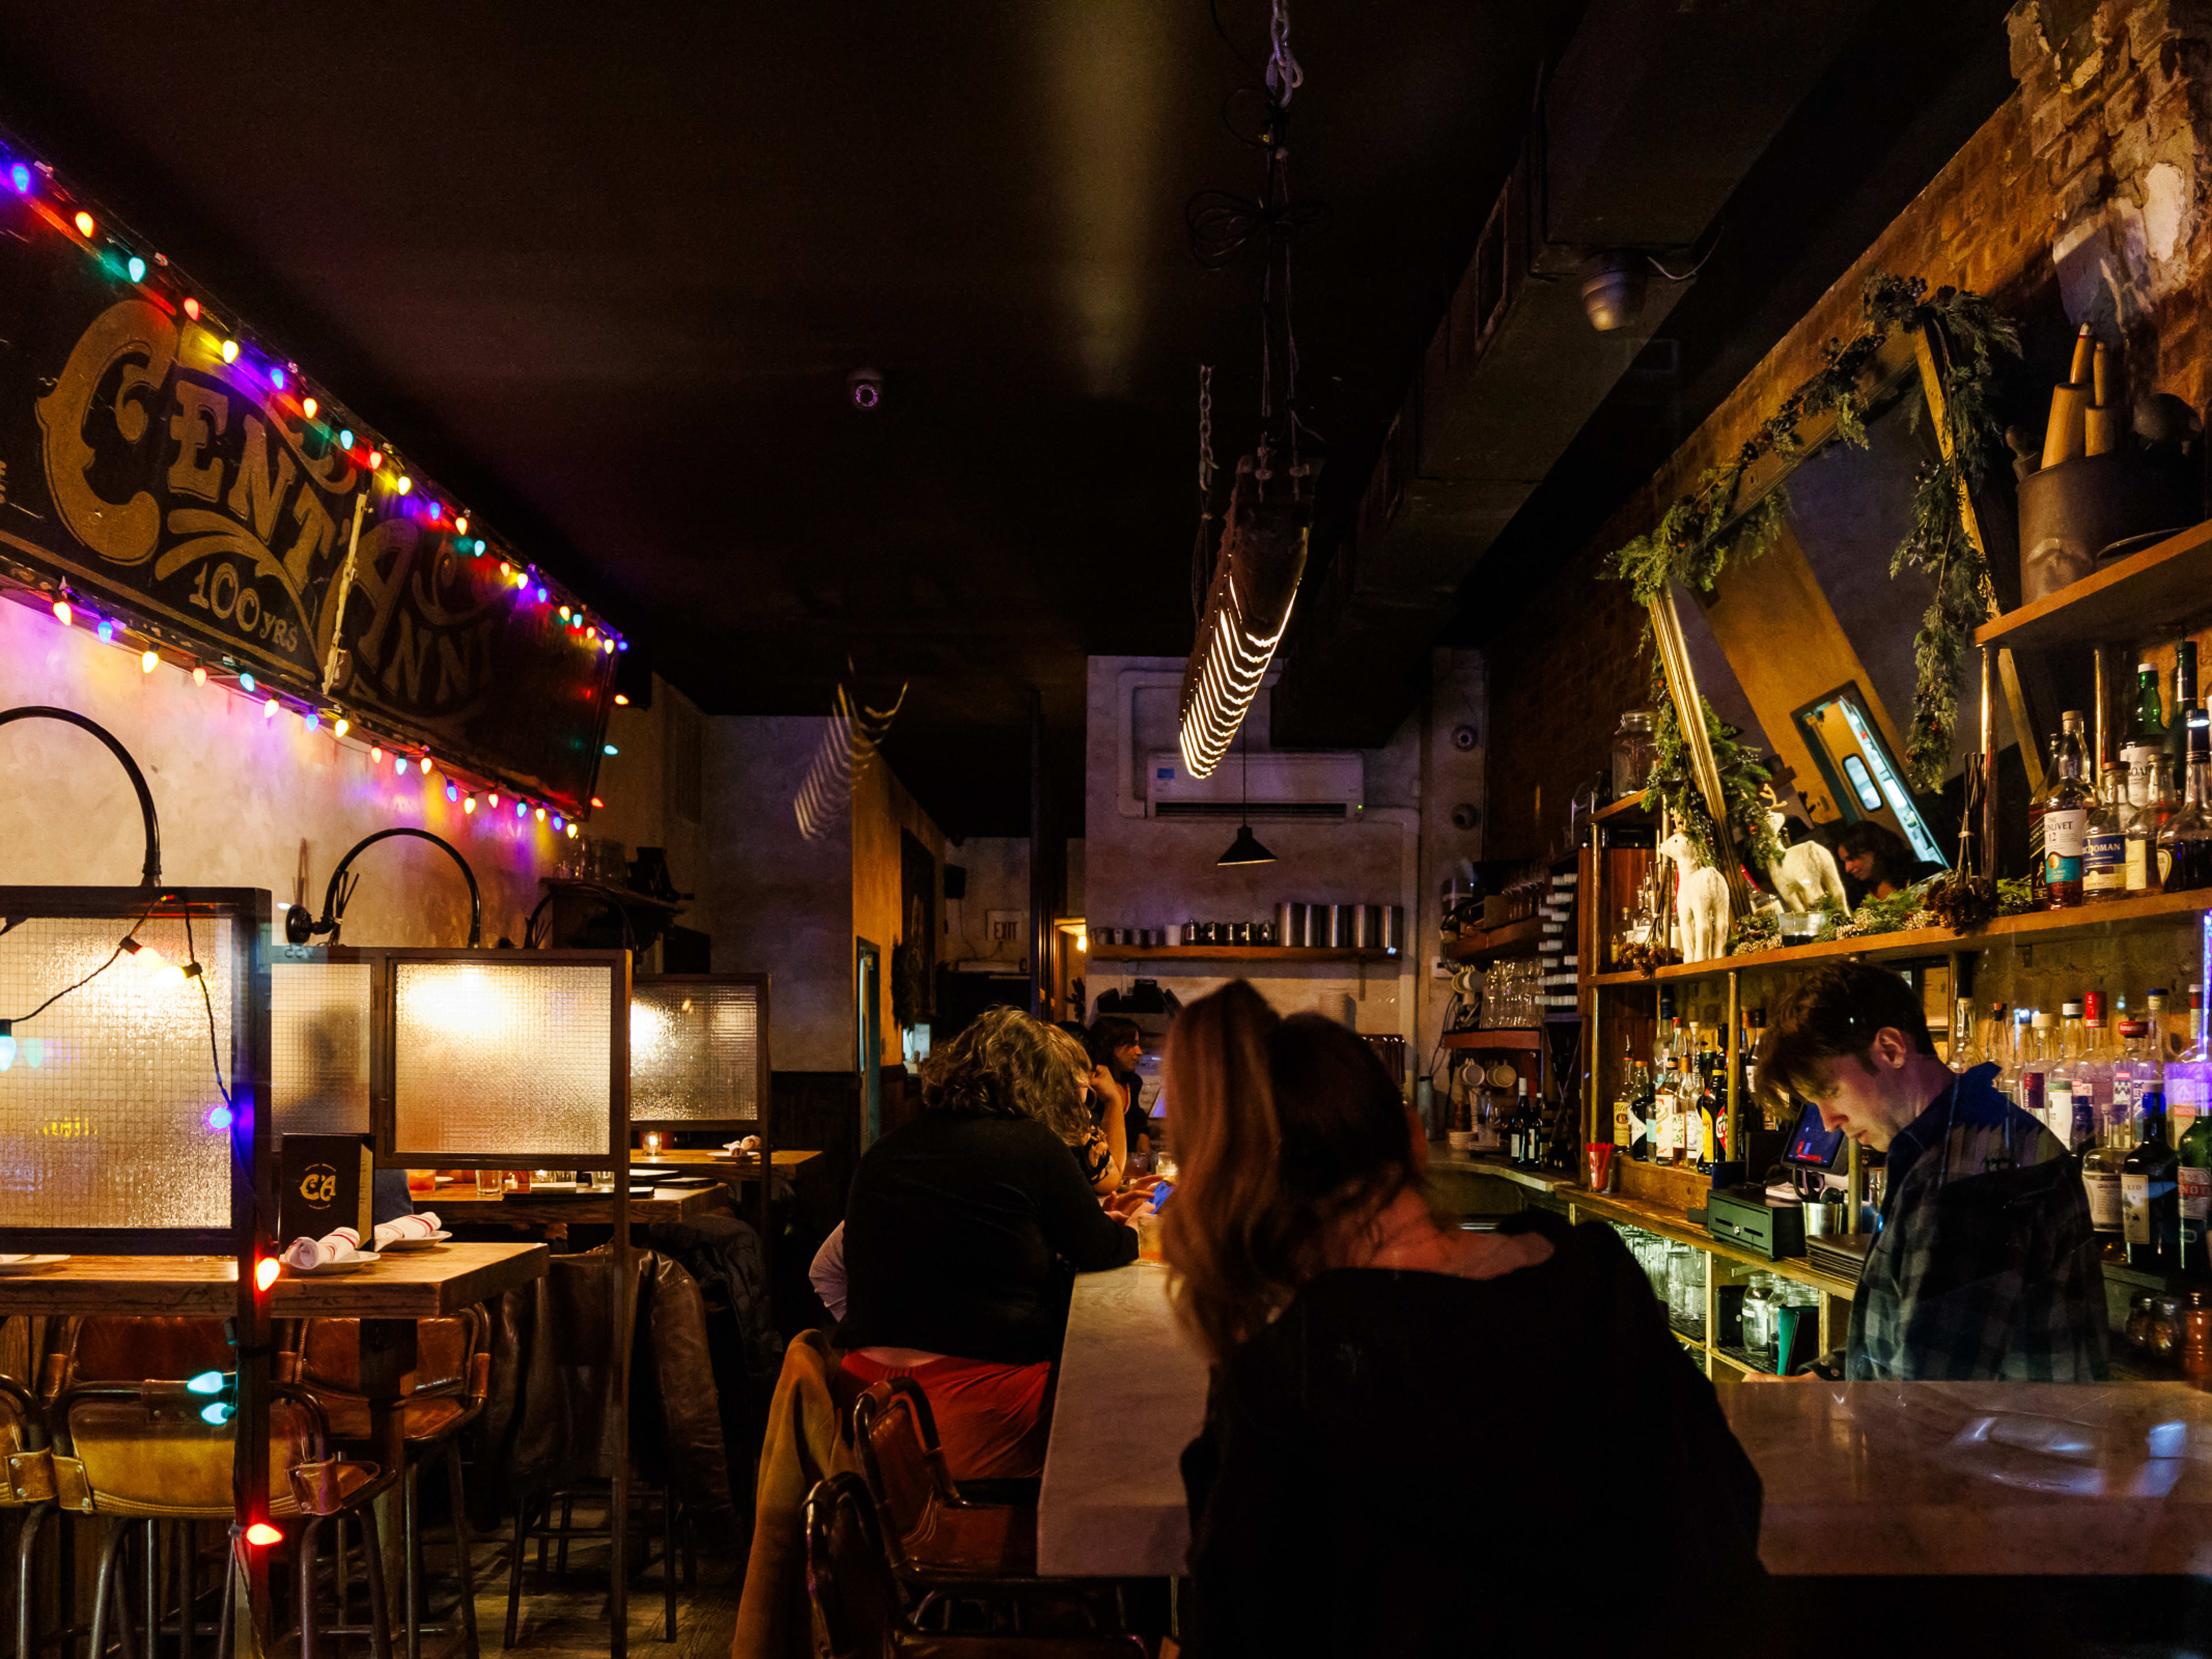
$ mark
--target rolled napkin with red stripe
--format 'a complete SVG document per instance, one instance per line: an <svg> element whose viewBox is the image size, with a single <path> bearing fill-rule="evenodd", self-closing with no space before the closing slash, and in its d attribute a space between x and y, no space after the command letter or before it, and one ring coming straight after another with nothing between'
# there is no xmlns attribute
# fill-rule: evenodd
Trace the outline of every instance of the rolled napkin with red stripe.
<svg viewBox="0 0 2212 1659"><path fill-rule="evenodd" d="M342 1227L319 1239L303 1237L294 1241L284 1250L283 1259L286 1265L300 1271L312 1271L338 1261L349 1259L359 1254L359 1236L353 1229Z"/></svg>
<svg viewBox="0 0 2212 1659"><path fill-rule="evenodd" d="M391 1241L429 1237L441 1231L441 1222L435 1212L418 1212L398 1217L391 1221L377 1224L374 1231L374 1243L380 1249Z"/></svg>

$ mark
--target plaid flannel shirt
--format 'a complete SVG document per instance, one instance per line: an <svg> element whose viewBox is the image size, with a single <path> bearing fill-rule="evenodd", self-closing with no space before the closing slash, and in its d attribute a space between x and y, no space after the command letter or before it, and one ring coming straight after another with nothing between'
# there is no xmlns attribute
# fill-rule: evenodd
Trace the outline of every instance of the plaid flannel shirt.
<svg viewBox="0 0 2212 1659"><path fill-rule="evenodd" d="M2101 1268L2077 1162L2045 1127L2004 1099L1990 1085L1997 1067L1984 1065L1960 1076L1895 1139L1889 1149L1882 1231L1869 1255L1851 1309L1845 1370L1850 1380L1983 1380L2087 1382L2108 1376L2106 1312Z"/></svg>

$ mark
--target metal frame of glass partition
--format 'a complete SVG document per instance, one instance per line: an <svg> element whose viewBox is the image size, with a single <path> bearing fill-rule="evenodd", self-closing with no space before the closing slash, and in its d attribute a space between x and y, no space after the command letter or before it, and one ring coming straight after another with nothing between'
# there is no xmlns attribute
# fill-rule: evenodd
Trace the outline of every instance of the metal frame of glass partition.
<svg viewBox="0 0 2212 1659"><path fill-rule="evenodd" d="M4 958L9 934L37 921L116 921L119 954L70 994L83 997L109 974L144 974L119 946L142 926L161 925L166 945L168 923L192 923L187 959L222 975L174 982L173 994L191 999L194 1063L209 1066L209 1134L223 1133L228 1146L228 1224L222 1226L0 1226L0 1248L103 1255L227 1255L235 1259L236 1404L234 1476L234 1509L240 1528L268 1516L270 1401L273 1373L268 1298L255 1282L257 1264L273 1255L276 1200L270 1101L270 1004L268 939L274 901L266 890L219 888L0 887L0 958ZM229 1054L220 1054L201 1002L203 984L220 984L229 1030ZM267 1607L265 1571L258 1552L247 1552L255 1616ZM229 1090L227 1102L214 1085L218 1057ZM219 1105L230 1113L227 1128L211 1116ZM228 923L228 942L216 958L221 925ZM17 1063L32 1066L18 1036ZM0 1018L25 1019L9 1008ZM70 1062L58 1052L45 1060Z"/></svg>
<svg viewBox="0 0 2212 1659"><path fill-rule="evenodd" d="M761 1141L758 1224L764 1267L769 1252L774 1139L771 1108L772 1072L770 1055L770 976L763 973L723 973L716 974L641 975L632 987L633 1008L645 1007L696 993L710 998L736 991L750 991L756 1012L754 1081L757 1116L714 1112L688 1117L645 1116L634 1112L629 1121L631 1128L678 1131L757 1132ZM632 1060L633 1094L638 1077L651 1067L650 1060L641 1067L634 1050ZM718 1086L714 1079L699 1079L695 1086L703 1094Z"/></svg>

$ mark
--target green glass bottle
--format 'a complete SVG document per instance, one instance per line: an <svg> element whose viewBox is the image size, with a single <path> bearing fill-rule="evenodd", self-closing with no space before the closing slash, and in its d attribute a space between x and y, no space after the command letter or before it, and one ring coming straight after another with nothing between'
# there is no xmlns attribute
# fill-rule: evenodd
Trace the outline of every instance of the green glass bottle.
<svg viewBox="0 0 2212 1659"><path fill-rule="evenodd" d="M2212 1224L2212 1114L2200 1110L2192 1117L2177 1147L2181 1271L2197 1278L2212 1278L2212 1248L2208 1247L2208 1224Z"/></svg>

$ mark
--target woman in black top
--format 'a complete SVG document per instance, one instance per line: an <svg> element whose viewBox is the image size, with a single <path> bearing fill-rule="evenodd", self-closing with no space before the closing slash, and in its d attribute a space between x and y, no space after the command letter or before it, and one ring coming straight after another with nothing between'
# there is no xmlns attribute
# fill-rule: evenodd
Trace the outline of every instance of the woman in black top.
<svg viewBox="0 0 2212 1659"><path fill-rule="evenodd" d="M1670 1626L1701 1651L1764 1640L1756 1552L1761 1485L1622 1242L1602 1224L1572 1228L1532 1212L1522 1226L1482 1234L1438 1224L1419 1190L1426 1146L1369 1047L1353 1033L1316 1015L1279 1019L1250 988L1237 982L1183 1012L1169 1053L1182 1180L1162 1218L1180 1315L1215 1364L1206 1425L1182 1462L1193 1517L1183 1651L1189 1656L1429 1656L1669 1652ZM1653 1614L1656 1607L1705 1607L1714 1617L1679 1620Z"/></svg>
<svg viewBox="0 0 2212 1659"><path fill-rule="evenodd" d="M848 1305L836 1337L848 1372L866 1382L912 1375L929 1398L951 1473L956 1479L1015 1478L1041 1472L1050 1369L1061 1345L1070 1273L1113 1267L1135 1259L1136 1233L1103 1212L1062 1136L1080 1124L1085 1082L1079 1047L1024 1013L992 1008L925 1065L920 1116L876 1142L861 1158L850 1194L843 1239Z"/></svg>

